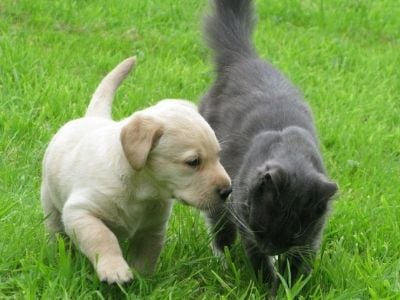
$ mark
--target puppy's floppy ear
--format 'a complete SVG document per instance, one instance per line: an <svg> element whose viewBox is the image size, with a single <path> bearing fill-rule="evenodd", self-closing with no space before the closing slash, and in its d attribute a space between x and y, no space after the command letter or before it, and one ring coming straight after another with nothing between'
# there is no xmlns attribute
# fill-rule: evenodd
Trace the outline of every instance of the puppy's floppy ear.
<svg viewBox="0 0 400 300"><path fill-rule="evenodd" d="M133 116L129 123L122 128L120 138L123 150L128 161L134 170L141 170L146 163L149 153L156 145L163 133L163 129L161 123L153 118L148 116L144 116L140 114L135 115L137 116Z"/></svg>

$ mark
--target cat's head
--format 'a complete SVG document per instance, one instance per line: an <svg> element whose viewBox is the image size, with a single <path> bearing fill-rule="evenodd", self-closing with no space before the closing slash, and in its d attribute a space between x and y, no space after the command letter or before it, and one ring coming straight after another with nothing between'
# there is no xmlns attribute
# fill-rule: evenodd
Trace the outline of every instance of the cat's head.
<svg viewBox="0 0 400 300"><path fill-rule="evenodd" d="M325 221L325 216L329 208L329 201L337 190L337 185L327 179L324 175L312 170L299 170L289 169L274 161L269 161L255 170L252 184L249 188L248 199L248 223L259 245L270 255L274 255L282 253L294 246L303 246L312 244L319 235Z"/></svg>
<svg viewBox="0 0 400 300"><path fill-rule="evenodd" d="M329 210L330 200L338 190L337 185L329 180L323 173L322 163L313 150L307 154L317 158L313 163L304 156L293 155L288 152L279 159L271 158L271 153L266 154L264 150L256 151L259 154L251 153L237 179L238 184L233 196L234 202L243 204L239 206L242 216L245 216L245 222L253 238L266 254L271 255L281 254L296 246L303 247L315 247L318 242L325 223L326 215ZM276 136L268 135L269 145L276 144ZM268 145L260 143L258 149L265 149ZM290 144L285 144L284 148L288 149ZM279 143L286 143L279 138Z"/></svg>

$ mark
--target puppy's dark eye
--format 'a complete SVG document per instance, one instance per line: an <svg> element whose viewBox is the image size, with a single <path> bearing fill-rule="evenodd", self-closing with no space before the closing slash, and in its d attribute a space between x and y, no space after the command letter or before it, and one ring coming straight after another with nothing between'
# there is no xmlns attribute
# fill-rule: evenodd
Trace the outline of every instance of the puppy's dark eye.
<svg viewBox="0 0 400 300"><path fill-rule="evenodd" d="M185 164L193 168L194 168L198 167L201 163L201 162L200 158L194 158L196 159L192 159L185 162Z"/></svg>

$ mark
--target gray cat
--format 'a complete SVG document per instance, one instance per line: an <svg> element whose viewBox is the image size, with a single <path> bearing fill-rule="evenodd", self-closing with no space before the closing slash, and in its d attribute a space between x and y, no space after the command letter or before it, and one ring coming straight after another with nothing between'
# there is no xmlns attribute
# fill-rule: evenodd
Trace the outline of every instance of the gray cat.
<svg viewBox="0 0 400 300"><path fill-rule="evenodd" d="M337 185L328 179L319 150L319 145L310 110L300 93L291 82L270 64L260 59L252 45L251 38L254 22L253 2L249 0L214 0L214 13L206 19L205 29L208 44L215 52L216 69L217 77L215 83L204 97L200 105L200 111L215 131L222 145L221 161L233 180L233 191L231 199L224 208L209 214L208 218L215 230L214 246L220 250L234 242L237 226L247 254L256 272L270 284L277 280L271 257L279 254L282 262L279 271L289 270L292 280L310 267L310 262L318 248L332 197L337 192Z"/></svg>

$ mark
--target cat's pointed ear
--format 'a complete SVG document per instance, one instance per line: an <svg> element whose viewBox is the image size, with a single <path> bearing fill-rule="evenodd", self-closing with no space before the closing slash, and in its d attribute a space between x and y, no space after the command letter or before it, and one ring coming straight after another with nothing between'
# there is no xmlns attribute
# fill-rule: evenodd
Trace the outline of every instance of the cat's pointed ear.
<svg viewBox="0 0 400 300"><path fill-rule="evenodd" d="M327 201L330 199L335 195L338 190L338 185L334 182L332 182L325 178L323 178L320 183L320 193L321 199L325 199Z"/></svg>
<svg viewBox="0 0 400 300"><path fill-rule="evenodd" d="M267 164L264 173L263 179L265 183L265 184L269 185L274 188L274 189L278 194L282 191L283 187L287 184L288 176L287 172L281 165L271 163L273 164Z"/></svg>

